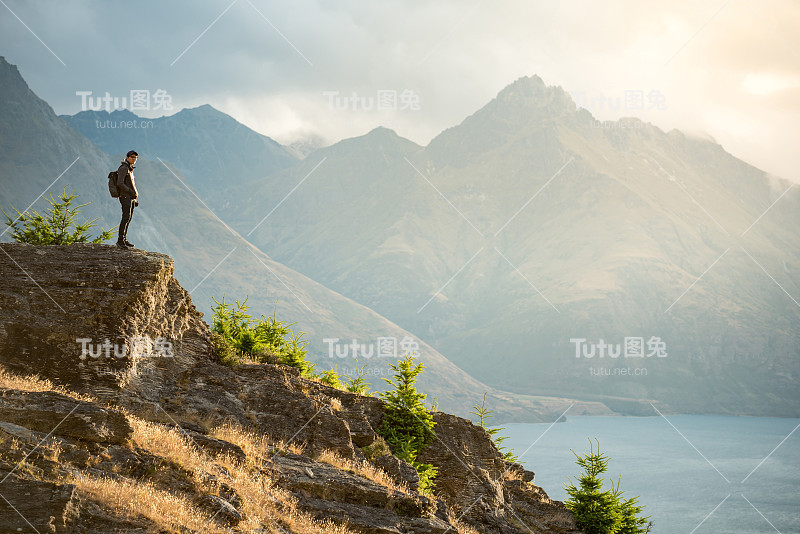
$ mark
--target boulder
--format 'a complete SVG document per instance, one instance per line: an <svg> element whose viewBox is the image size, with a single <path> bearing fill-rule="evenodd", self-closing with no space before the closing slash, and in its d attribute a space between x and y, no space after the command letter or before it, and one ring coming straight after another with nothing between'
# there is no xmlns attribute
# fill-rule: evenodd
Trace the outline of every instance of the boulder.
<svg viewBox="0 0 800 534"><path fill-rule="evenodd" d="M16 473L0 470L0 502L0 532L29 532L34 528L37 532L58 534L71 532L71 522L79 515L78 508L79 499L75 487L69 484L58 484L50 482L20 478Z"/></svg>
<svg viewBox="0 0 800 534"><path fill-rule="evenodd" d="M235 526L244 519L244 515L229 502L223 498L215 495L204 495L197 501L200 508L211 514L214 520L218 523L227 526Z"/></svg>
<svg viewBox="0 0 800 534"><path fill-rule="evenodd" d="M0 388L0 421L14 423L34 431L91 442L120 444L125 442L132 436L132 429L125 415L116 410L108 409L55 392L29 392Z"/></svg>
<svg viewBox="0 0 800 534"><path fill-rule="evenodd" d="M409 463L391 454L385 454L375 459L374 464L382 469L398 483L406 485L413 491L417 491L420 479L416 469Z"/></svg>

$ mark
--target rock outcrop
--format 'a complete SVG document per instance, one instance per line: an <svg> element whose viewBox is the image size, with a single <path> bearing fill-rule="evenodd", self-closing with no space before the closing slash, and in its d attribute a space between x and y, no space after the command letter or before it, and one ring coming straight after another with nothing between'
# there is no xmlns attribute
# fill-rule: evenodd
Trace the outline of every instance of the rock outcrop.
<svg viewBox="0 0 800 534"><path fill-rule="evenodd" d="M346 531L366 533L435 532L576 532L571 513L531 483L534 474L504 460L485 431L466 420L443 413L435 413L437 439L422 452L419 460L439 466L435 500L419 494L409 466L389 455L374 462L388 474L372 480L358 467L369 465L362 450L375 442L382 415L382 400L338 390L301 377L295 368L275 365L220 366L211 357L209 328L173 275L174 263L168 256L138 250L124 251L103 244L48 247L0 243L0 481L0 531L13 531L28 522L41 532L150 532L163 528L154 512L109 505L109 492L102 483L138 496L143 483L153 494L173 496L177 503L221 530L273 532L314 531L292 521L330 521ZM219 433L224 426L268 438L269 445L254 447ZM275 507L256 528L253 517L269 506ZM253 483L271 496L268 501L251 492ZM21 378L33 375L53 383ZM153 433L164 436L148 441Z"/></svg>

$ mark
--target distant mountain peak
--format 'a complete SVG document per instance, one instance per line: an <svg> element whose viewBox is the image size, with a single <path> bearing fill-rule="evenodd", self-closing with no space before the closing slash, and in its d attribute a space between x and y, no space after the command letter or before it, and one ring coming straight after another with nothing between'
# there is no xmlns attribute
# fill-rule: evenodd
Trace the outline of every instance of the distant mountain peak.
<svg viewBox="0 0 800 534"><path fill-rule="evenodd" d="M184 108L179 112L194 113L223 113L209 104L203 104L193 108Z"/></svg>
<svg viewBox="0 0 800 534"><path fill-rule="evenodd" d="M378 126L366 134L366 136L376 137L397 138L401 137L395 131L389 128L382 126Z"/></svg>
<svg viewBox="0 0 800 534"><path fill-rule="evenodd" d="M12 69L18 73L19 72L17 66L8 62L5 57L6 56L0 56L0 66L5 69L9 68Z"/></svg>
<svg viewBox="0 0 800 534"><path fill-rule="evenodd" d="M385 149L389 147L396 147L402 150L414 150L422 148L412 141L401 136L392 129L380 126L362 135L345 139L325 149L334 149L334 147L368 146L368 147L381 146Z"/></svg>
<svg viewBox="0 0 800 534"><path fill-rule="evenodd" d="M538 109L543 108L558 109L570 113L576 111L576 105L570 95L559 86L548 86L537 74L529 77L521 77L501 90L496 97L495 102L516 107L521 105L530 108Z"/></svg>
<svg viewBox="0 0 800 534"><path fill-rule="evenodd" d="M208 104L204 104L199 106L191 108L184 108L177 112L174 116L204 118L202 119L213 118L223 118L238 122L232 117Z"/></svg>

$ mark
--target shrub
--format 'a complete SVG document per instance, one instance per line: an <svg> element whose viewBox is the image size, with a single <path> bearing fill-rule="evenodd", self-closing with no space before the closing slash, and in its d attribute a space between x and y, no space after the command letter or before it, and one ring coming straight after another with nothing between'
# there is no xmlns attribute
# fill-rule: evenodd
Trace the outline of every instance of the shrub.
<svg viewBox="0 0 800 534"><path fill-rule="evenodd" d="M394 380L383 378L393 389L380 393L380 397L385 401L383 420L377 432L386 440L394 454L414 466L420 477L419 489L422 494L431 495L438 469L430 464L416 462L419 452L435 438L434 428L435 424L431 414L423 404L425 395L416 390L415 381L424 368L422 363L414 364L413 356L407 356L390 367L395 371Z"/></svg>
<svg viewBox="0 0 800 534"><path fill-rule="evenodd" d="M7 219L6 225L12 230L11 236L16 242L37 245L65 245L89 242L90 238L88 233L98 218L79 224L75 224L74 220L81 208L90 204L90 202L73 206L72 203L79 195L73 193L67 195L65 187L59 196L60 202L55 200L51 194L47 200L51 207L42 215L35 211L27 211L23 213L12 207L17 214L17 219L12 219L4 210L0 209ZM114 226L110 231L100 228L101 232L100 236L91 239L91 243L101 243L110 239L113 235Z"/></svg>
<svg viewBox="0 0 800 534"><path fill-rule="evenodd" d="M346 379L347 380L346 391L363 395L368 395L371 384L366 382L363 377L366 373L366 366L361 366L359 369L359 363L356 357L356 366L353 373L353 376Z"/></svg>
<svg viewBox="0 0 800 534"><path fill-rule="evenodd" d="M342 384L339 376L337 372L336 368L332 368L320 374L318 378L319 382L320 382L334 388L338 389L342 389Z"/></svg>
<svg viewBox="0 0 800 534"><path fill-rule="evenodd" d="M230 342L226 337L212 330L211 335L211 353L214 360L223 365L232 366L243 362L239 355Z"/></svg>
<svg viewBox="0 0 800 534"><path fill-rule="evenodd" d="M621 519L621 524L617 534L641 534L649 532L652 528L653 524L648 517L638 517L643 512L644 506L638 504L638 496L627 499L621 497L623 492L619 489L619 482L614 488L615 497L617 497L620 505Z"/></svg>
<svg viewBox="0 0 800 534"><path fill-rule="evenodd" d="M496 447L503 455L504 460L514 463L519 463L519 459L514 453L513 449L506 450L502 443L508 439L506 436L496 436L503 428L496 427L494 428L488 428L486 425L486 419L491 418L494 412L485 408L485 400L486 394L485 392L481 403L474 405L472 413L479 418L479 424L489 435Z"/></svg>
<svg viewBox="0 0 800 534"><path fill-rule="evenodd" d="M308 341L302 339L304 332L295 333L290 329L295 323L287 324L276 319L277 303L272 317L266 317L263 313L260 319L254 320L248 312L247 296L244 301L235 300L235 304L226 303L224 297L219 301L212 297L216 306L212 306L213 315L212 324L212 354L217 361L226 365L232 365L245 362L270 363L279 363L299 368L302 377L312 378L314 365L305 359L307 353L306 346Z"/></svg>
<svg viewBox="0 0 800 534"><path fill-rule="evenodd" d="M609 458L600 452L600 448L595 452L590 439L590 453L580 456L572 450L576 458L576 462L584 471L579 477L579 486L577 487L571 482L564 487L570 498L564 504L573 513L578 528L588 534L643 534L649 532L652 526L647 518L638 518L637 514L641 513L643 507L637 504L638 498L623 499L619 483L615 486L612 481L610 490L603 490L603 479L599 476L607 471Z"/></svg>
<svg viewBox="0 0 800 534"><path fill-rule="evenodd" d="M361 449L367 459L374 462L378 457L392 453L387 443L382 437L378 436L378 438L369 445L362 448Z"/></svg>

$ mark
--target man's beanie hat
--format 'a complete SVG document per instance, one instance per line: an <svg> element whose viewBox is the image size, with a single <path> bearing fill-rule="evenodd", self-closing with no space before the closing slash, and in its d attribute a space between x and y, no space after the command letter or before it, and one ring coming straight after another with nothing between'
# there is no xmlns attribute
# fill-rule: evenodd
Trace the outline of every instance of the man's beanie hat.
<svg viewBox="0 0 800 534"><path fill-rule="evenodd" d="M127 152L127 157L136 156L138 157L138 153L136 151L132 150L131 150Z"/></svg>

